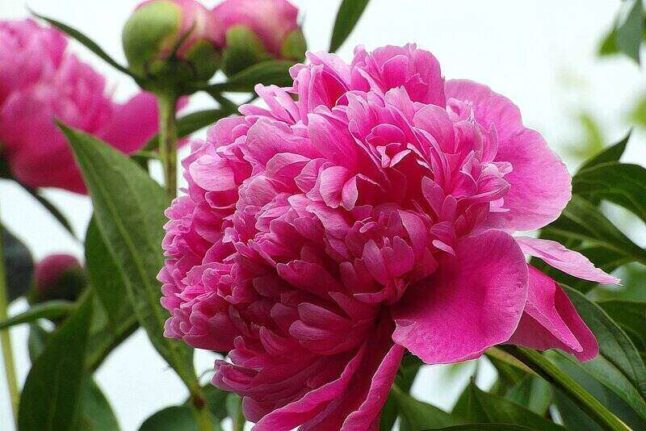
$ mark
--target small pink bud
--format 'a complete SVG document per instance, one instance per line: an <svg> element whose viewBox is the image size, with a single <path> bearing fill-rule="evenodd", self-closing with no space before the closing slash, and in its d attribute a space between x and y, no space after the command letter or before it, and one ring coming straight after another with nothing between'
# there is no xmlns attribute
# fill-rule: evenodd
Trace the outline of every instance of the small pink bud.
<svg viewBox="0 0 646 431"><path fill-rule="evenodd" d="M43 302L53 300L65 300L74 301L79 295L87 283L85 273L81 264L77 258L71 255L65 254L52 254L45 258L36 265L34 277L35 283L35 288L31 298L33 302Z"/></svg>

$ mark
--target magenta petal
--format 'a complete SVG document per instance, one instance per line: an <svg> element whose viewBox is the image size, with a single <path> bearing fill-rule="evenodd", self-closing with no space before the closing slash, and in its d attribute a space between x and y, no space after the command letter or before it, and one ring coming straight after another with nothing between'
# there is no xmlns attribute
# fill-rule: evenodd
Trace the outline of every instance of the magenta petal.
<svg viewBox="0 0 646 431"><path fill-rule="evenodd" d="M498 150L495 161L510 162L514 169L504 178L511 186L504 198L504 207L510 211L490 216L493 226L516 230L533 230L545 226L557 218L571 197L571 179L564 164L548 147L541 135L537 132L524 127L517 107L508 99L492 91L486 86L465 80L453 80L446 83L447 100L454 99L472 104L476 121L487 130L494 126L499 139Z"/></svg>
<svg viewBox="0 0 646 431"><path fill-rule="evenodd" d="M385 403L389 392L391 388L405 350L404 348L398 345L393 345L383 359L374 375L364 402L360 406L357 410L350 414L344 422L341 431L368 430L375 425L378 420L380 411Z"/></svg>
<svg viewBox="0 0 646 431"><path fill-rule="evenodd" d="M523 252L531 256L539 258L551 266L573 276L595 282L606 284L618 284L620 280L595 267L586 257L579 253L568 249L557 242L549 240L537 239L526 237L516 237L516 240Z"/></svg>
<svg viewBox="0 0 646 431"><path fill-rule="evenodd" d="M253 431L286 431L294 429L300 425L299 431L337 431L372 430L379 420L379 414L385 402L396 375L402 357L405 351L403 347L393 344L390 336L393 328L392 320L384 319L374 330L371 337L362 345L345 367L338 378L320 387L307 392L299 399L271 412L258 421ZM247 409L253 408L253 404L246 397Z"/></svg>
<svg viewBox="0 0 646 431"><path fill-rule="evenodd" d="M509 343L540 350L558 348L566 352L574 354L578 359L583 361L593 359L598 353L598 345L595 337L578 314L572 303L563 290L550 278L529 265L529 276L527 304L518 328L509 341Z"/></svg>
<svg viewBox="0 0 646 431"><path fill-rule="evenodd" d="M446 257L441 263L436 273L426 280L410 288L400 302L393 307L392 314L396 324L392 340L408 349L428 364L451 363L478 357L489 347L507 341L514 332L519 321L526 301L527 267L522 252L510 235L499 231L488 231L478 235L462 239L455 248L455 257Z"/></svg>
<svg viewBox="0 0 646 431"><path fill-rule="evenodd" d="M124 104L115 106L115 110L110 122L105 129L99 133L102 139L121 151L128 154L139 150L157 132L158 126L158 112L156 99L154 95L150 93L141 92L133 97Z"/></svg>

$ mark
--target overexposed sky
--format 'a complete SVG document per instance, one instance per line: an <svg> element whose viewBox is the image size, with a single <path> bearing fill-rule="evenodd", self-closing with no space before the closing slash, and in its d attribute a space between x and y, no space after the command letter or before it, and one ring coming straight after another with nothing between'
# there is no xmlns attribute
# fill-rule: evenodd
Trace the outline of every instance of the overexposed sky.
<svg viewBox="0 0 646 431"><path fill-rule="evenodd" d="M625 118L637 97L646 92L645 72L626 58L598 59L595 54L600 38L610 26L620 4L620 0L458 0L372 0L359 25L339 54L349 60L354 46L361 43L371 49L382 45L414 42L437 55L446 78L468 78L485 83L520 105L526 124L540 131L557 152L562 152L563 144L576 140L580 133L575 113L585 110L599 120L610 143L624 135L628 128ZM143 334L137 333L114 353L98 373L98 379L113 404L124 431L136 430L143 419L162 407L182 401L186 394L182 385L151 348ZM93 1L81 0L0 0L0 20L27 16L26 5L38 12L70 24L88 34L116 58L123 61L120 40L121 26L138 1L129 0ZM53 252L66 251L82 256L82 249L28 196L12 183L0 180L0 214L3 223L27 243L37 259ZM301 8L305 33L311 50L326 50L339 0L301 0L293 2ZM91 212L88 198L61 191L51 190L46 193L70 219L77 232L82 235ZM416 395L448 408L461 388L448 392L436 368L429 368L415 386ZM126 97L136 90L135 84L104 64L83 48L78 48L79 54L107 74L117 97ZM28 370L25 327L12 330L21 381ZM12 430L4 374L0 378L0 430ZM632 139L627 160L643 161L646 156L644 133L639 131ZM197 359L199 372L211 368L212 356L200 353ZM197 96L188 110L207 108L210 104L207 97ZM26 305L18 303L11 311L18 312Z"/></svg>

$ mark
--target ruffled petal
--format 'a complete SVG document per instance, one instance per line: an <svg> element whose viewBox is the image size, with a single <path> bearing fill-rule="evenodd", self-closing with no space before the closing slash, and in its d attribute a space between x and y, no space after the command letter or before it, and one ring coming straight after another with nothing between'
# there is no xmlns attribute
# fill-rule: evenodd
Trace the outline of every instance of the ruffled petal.
<svg viewBox="0 0 646 431"><path fill-rule="evenodd" d="M546 350L552 348L557 348L575 355L578 359L583 361L593 359L598 353L598 346L595 336L586 325L565 293L553 280L533 267L529 266L529 276L527 304L519 325L516 331L510 339L509 343L523 346L539 350Z"/></svg>
<svg viewBox="0 0 646 431"><path fill-rule="evenodd" d="M490 214L490 223L494 226L514 230L532 230L540 228L555 220L560 214L571 197L571 178L564 164L548 147L542 136L538 132L524 127L519 110L510 100L494 92L485 86L468 80L452 80L446 82L446 95L451 107L451 98L471 104L477 122L486 129L495 128L499 141L498 150L495 160L511 163L513 170L503 178L510 184L510 189L504 197L504 208L509 211Z"/></svg>
<svg viewBox="0 0 646 431"><path fill-rule="evenodd" d="M406 348L429 364L457 362L478 357L489 347L507 341L518 325L526 300L527 268L522 252L510 235L499 231L488 231L478 235L465 238L458 243L455 249L455 256L443 259L436 272L426 280L410 288L400 302L393 307L392 314L396 324L393 340Z"/></svg>
<svg viewBox="0 0 646 431"><path fill-rule="evenodd" d="M590 281L606 284L618 284L620 280L595 267L585 256L575 251L569 250L559 243L554 241L524 237L516 237L516 240L523 252L531 256L539 258L551 266L573 276Z"/></svg>

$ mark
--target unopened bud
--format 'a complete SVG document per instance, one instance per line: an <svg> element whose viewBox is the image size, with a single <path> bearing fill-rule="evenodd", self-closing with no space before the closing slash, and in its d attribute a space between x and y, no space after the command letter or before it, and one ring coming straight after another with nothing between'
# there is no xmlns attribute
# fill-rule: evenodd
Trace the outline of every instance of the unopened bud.
<svg viewBox="0 0 646 431"><path fill-rule="evenodd" d="M124 26L122 37L123 48L131 70L143 78L161 83L156 85L172 85L180 83L208 81L218 69L221 59L222 29L218 27L209 11L196 0L149 0L139 5Z"/></svg>

